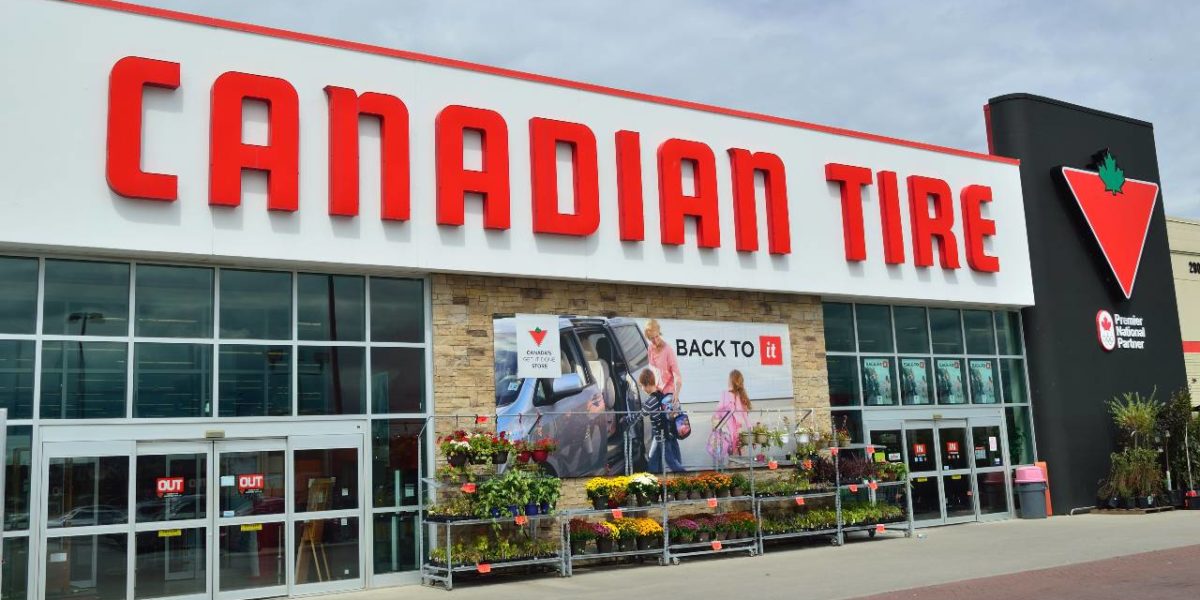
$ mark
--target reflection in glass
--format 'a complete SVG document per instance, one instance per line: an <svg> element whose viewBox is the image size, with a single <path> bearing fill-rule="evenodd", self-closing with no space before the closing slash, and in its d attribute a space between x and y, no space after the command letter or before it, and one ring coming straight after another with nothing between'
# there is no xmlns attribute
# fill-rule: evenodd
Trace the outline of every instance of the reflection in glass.
<svg viewBox="0 0 1200 600"><path fill-rule="evenodd" d="M935 380L938 402L940 404L965 404L967 400L964 384L963 359L935 358Z"/></svg>
<svg viewBox="0 0 1200 600"><path fill-rule="evenodd" d="M286 569L284 539L284 524L280 522L267 523L252 523L220 527L218 538L218 587L219 591L240 590L264 587L282 586L286 584Z"/></svg>
<svg viewBox="0 0 1200 600"><path fill-rule="evenodd" d="M855 306L859 352L893 352L891 309L888 305L868 305L860 304Z"/></svg>
<svg viewBox="0 0 1200 600"><path fill-rule="evenodd" d="M1005 481L1006 475L1004 471L994 471L990 472L977 474L977 483L980 513L985 515L990 514L1003 513L1008 511Z"/></svg>
<svg viewBox="0 0 1200 600"><path fill-rule="evenodd" d="M863 396L864 404L872 406L887 405L896 405L896 386L894 385L893 368L894 359L887 357L861 358L863 378Z"/></svg>
<svg viewBox="0 0 1200 600"><path fill-rule="evenodd" d="M840 434L845 433L849 435L849 443L861 443L863 439L862 417L861 410L836 410L831 412L831 419L834 430Z"/></svg>
<svg viewBox="0 0 1200 600"><path fill-rule="evenodd" d="M373 347L371 351L371 373L373 412L378 414L393 413L415 413L424 411L424 348L403 348Z"/></svg>
<svg viewBox="0 0 1200 600"><path fill-rule="evenodd" d="M979 310L964 310L963 315L963 323L965 331L967 352L971 354L994 354L996 349L992 315L991 311Z"/></svg>
<svg viewBox="0 0 1200 600"><path fill-rule="evenodd" d="M30 509L31 462L32 450L32 426L24 425L7 427L6 448L5 452L6 460L4 510L4 531L29 529Z"/></svg>
<svg viewBox="0 0 1200 600"><path fill-rule="evenodd" d="M912 478L912 508L914 521L931 520L938 520L942 518L940 497L938 487L938 479L936 476Z"/></svg>
<svg viewBox="0 0 1200 600"><path fill-rule="evenodd" d="M1010 465L1028 465L1034 462L1033 436L1030 411L1028 406L1005 407L1008 441L1008 447L1010 454Z"/></svg>
<svg viewBox="0 0 1200 600"><path fill-rule="evenodd" d="M35 332L36 326L37 293L38 277L38 260L33 258L0 257L0 282L4 283L0 288L0 333L19 334L31 334Z"/></svg>
<svg viewBox="0 0 1200 600"><path fill-rule="evenodd" d="M138 265L136 269L135 335L147 337L211 337L213 333L213 270L208 268L149 265Z"/></svg>
<svg viewBox="0 0 1200 600"><path fill-rule="evenodd" d="M997 311L995 315L995 321L998 332L999 346L999 354L1012 355L1018 355L1022 353L1020 313L1012 311Z"/></svg>
<svg viewBox="0 0 1200 600"><path fill-rule="evenodd" d="M963 354L962 328L959 311L954 309L935 309L929 309L930 328L932 335L932 347L934 353Z"/></svg>
<svg viewBox="0 0 1200 600"><path fill-rule="evenodd" d="M903 443L900 429L893 430L875 430L871 431L869 442L874 446L875 454L872 458L877 462L902 462Z"/></svg>
<svg viewBox="0 0 1200 600"><path fill-rule="evenodd" d="M207 453L190 454L140 455L136 460L135 500L136 504L135 517L138 522L150 522L170 520L200 519L206 517L207 481Z"/></svg>
<svg viewBox="0 0 1200 600"><path fill-rule="evenodd" d="M199 344L136 343L135 348L135 365L134 416L144 418L199 417L211 415L212 379L212 345Z"/></svg>
<svg viewBox="0 0 1200 600"><path fill-rule="evenodd" d="M25 600L28 596L28 584L29 538L25 537L3 538L3 558L2 573L0 573L0 600Z"/></svg>
<svg viewBox="0 0 1200 600"><path fill-rule="evenodd" d="M219 509L221 518L251 515L283 514L285 501L284 450L272 450L270 451L221 452L219 462L220 486Z"/></svg>
<svg viewBox="0 0 1200 600"><path fill-rule="evenodd" d="M130 268L128 264L55 260L45 260L45 294L43 306L43 333L63 335L128 336Z"/></svg>
<svg viewBox="0 0 1200 600"><path fill-rule="evenodd" d="M35 342L31 340L0 340L0 408L8 408L8 420L32 418L35 359Z"/></svg>
<svg viewBox="0 0 1200 600"><path fill-rule="evenodd" d="M90 600L124 600L127 595L127 534L85 535L60 538L50 538L46 540L45 585L45 600L63 600L83 598Z"/></svg>
<svg viewBox="0 0 1200 600"><path fill-rule="evenodd" d="M1004 401L1008 403L1023 403L1028 402L1028 397L1025 379L1024 363L1022 359L1007 359L1001 359L1003 381Z"/></svg>
<svg viewBox="0 0 1200 600"><path fill-rule="evenodd" d="M925 354L930 352L928 324L926 318L926 309L922 307L897 306L893 308L897 340L897 352L906 353Z"/></svg>
<svg viewBox="0 0 1200 600"><path fill-rule="evenodd" d="M972 477L968 474L960 474L956 475L947 475L942 477L944 489L947 515L948 519L963 517L973 517L975 513L972 488Z"/></svg>
<svg viewBox="0 0 1200 600"><path fill-rule="evenodd" d="M290 272L251 271L222 269L220 273L220 337L228 339L290 340L292 336L292 281Z"/></svg>
<svg viewBox="0 0 1200 600"><path fill-rule="evenodd" d="M852 305L840 303L823 303L823 320L825 337L826 351L833 352L851 352L855 351L854 329Z"/></svg>
<svg viewBox="0 0 1200 600"><path fill-rule="evenodd" d="M416 279L397 279L374 277L370 278L371 321L371 341L421 343L424 339L424 304L423 281Z"/></svg>
<svg viewBox="0 0 1200 600"><path fill-rule="evenodd" d="M415 513L386 513L373 515L374 535L374 573L379 574L416 570L419 566L417 547L417 525Z"/></svg>
<svg viewBox="0 0 1200 600"><path fill-rule="evenodd" d="M968 360L969 368L969 379L972 404L995 404L1000 402L1000 393L998 375L994 360L988 359L972 359Z"/></svg>
<svg viewBox="0 0 1200 600"><path fill-rule="evenodd" d="M900 358L900 383L902 402L906 405L927 405L933 403L933 380L930 376L931 360L924 357L919 358Z"/></svg>
<svg viewBox="0 0 1200 600"><path fill-rule="evenodd" d="M359 578L358 517L343 518L302 521L295 522L295 581L297 585Z"/></svg>
<svg viewBox="0 0 1200 600"><path fill-rule="evenodd" d="M350 509L358 507L358 469L357 448L334 448L332 449L317 449L295 450L294 457L295 512L301 512Z"/></svg>
<svg viewBox="0 0 1200 600"><path fill-rule="evenodd" d="M299 346L298 351L298 410L300 415L361 414L365 410L364 367L365 348L356 347Z"/></svg>
<svg viewBox="0 0 1200 600"><path fill-rule="evenodd" d="M116 418L125 416L127 347L123 342L86 342L44 341L42 351L40 417L45 418Z"/></svg>
<svg viewBox="0 0 1200 600"><path fill-rule="evenodd" d="M372 425L372 461L373 503L375 507L411 506L419 504L418 491L419 467L421 454L420 438L423 422L419 420L373 420Z"/></svg>
<svg viewBox="0 0 1200 600"><path fill-rule="evenodd" d="M207 575L205 555L206 528L191 528L139 532L135 534L136 551L134 593L136 598L154 598L195 594L206 593Z"/></svg>
<svg viewBox="0 0 1200 600"><path fill-rule="evenodd" d="M830 399L830 406L859 406L857 362L854 357L848 356L827 356L827 370Z"/></svg>
<svg viewBox="0 0 1200 600"><path fill-rule="evenodd" d="M365 278L358 276L311 274L305 273L298 276L297 289L297 337L302 340L361 341L365 339Z"/></svg>
<svg viewBox="0 0 1200 600"><path fill-rule="evenodd" d="M219 351L219 412L221 417L254 416L277 416L290 415L292 411L291 386L291 346L281 346L221 345Z"/></svg>
<svg viewBox="0 0 1200 600"><path fill-rule="evenodd" d="M46 498L48 510L47 527L52 528L89 526L118 524L127 522L129 462L128 456L104 456L100 457L52 457L48 459L48 488Z"/></svg>

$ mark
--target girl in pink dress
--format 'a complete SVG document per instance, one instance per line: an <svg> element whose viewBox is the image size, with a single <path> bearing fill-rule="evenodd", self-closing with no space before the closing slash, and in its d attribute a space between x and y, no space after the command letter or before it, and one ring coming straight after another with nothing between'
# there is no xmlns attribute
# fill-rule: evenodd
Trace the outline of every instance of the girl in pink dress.
<svg viewBox="0 0 1200 600"><path fill-rule="evenodd" d="M738 442L739 433L748 426L748 414L751 409L751 402L746 391L743 374L737 369L730 371L728 388L722 395L712 419L714 428L709 440L708 449L711 456L720 463L727 457L740 454Z"/></svg>

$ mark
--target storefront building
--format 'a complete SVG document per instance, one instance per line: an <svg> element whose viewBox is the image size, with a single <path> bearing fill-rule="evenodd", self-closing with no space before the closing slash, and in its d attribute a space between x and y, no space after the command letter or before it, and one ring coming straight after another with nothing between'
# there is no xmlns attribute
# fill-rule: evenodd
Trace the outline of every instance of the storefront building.
<svg viewBox="0 0 1200 600"><path fill-rule="evenodd" d="M1182 333L1184 359L1187 370L1187 379L1194 403L1200 404L1200 222L1182 218L1168 218L1167 223L1171 252L1171 261Z"/></svg>
<svg viewBox="0 0 1200 600"><path fill-rule="evenodd" d="M1154 360L1163 380L1181 379L1182 365L1158 357L1157 347L1179 343L1178 323L1154 322L1150 350L1110 353L1096 344L1096 309L1055 317L1038 311L1070 296L1033 257L1048 257L1049 217L1029 195L1064 191L1027 168L1022 99L994 99L990 128L995 154L975 153L345 42L97 0L18 2L0 26L3 80L20 83L0 107L0 171L8 185L0 203L0 402L8 411L3 598L260 598L415 583L435 438L459 427L502 419L500 332L516 314L550 315L564 327L563 373L603 388L604 344L622 342L624 316L764 329L746 337L760 367L781 367L784 389L760 404L886 449L912 464L913 510L923 526L1012 516L1011 468L1048 459L1058 501L1074 506L1096 471L1092 453L1056 440L1099 431L1106 390L1093 390L1083 410L1055 382L1095 370L1101 361ZM1071 267L1121 315L1131 296L1086 258ZM1152 205L1146 256L1161 262L1166 243L1161 207ZM1082 335L1090 346L1069 358L1053 345ZM1139 288L1163 289L1156 267L1141 269ZM581 481L566 480L563 503L583 503ZM721 354L720 340L693 341L699 355ZM1081 254L1096 244L1070 220ZM1127 171L1156 182L1156 167L1134 164ZM1078 151L1057 163L1087 167ZM1115 376L1110 386L1150 387Z"/></svg>

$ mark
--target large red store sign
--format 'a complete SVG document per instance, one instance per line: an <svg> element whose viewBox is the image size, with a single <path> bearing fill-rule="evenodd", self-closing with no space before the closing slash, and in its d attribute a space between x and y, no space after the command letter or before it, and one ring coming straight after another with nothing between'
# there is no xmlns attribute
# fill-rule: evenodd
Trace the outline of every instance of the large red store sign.
<svg viewBox="0 0 1200 600"><path fill-rule="evenodd" d="M1029 304L1032 299L1018 169L1010 160L480 67L345 44L364 53L314 46L275 31L269 36L201 27L255 28L174 15L168 20L78 6L28 2L21 10L66 32L103 22L108 31L85 60L8 24L2 29L42 67L68 74L56 103L71 109L68 127L83 142L80 160L35 169L34 175L67 177L100 170L113 196L81 211L76 206L99 191L85 186L40 207L84 217L103 229L72 238L75 245L125 250L379 265L421 269L834 294ZM0 242L13 241L37 222L0 230ZM59 116L43 121L42 133L64 131ZM18 81L34 72L19 65L3 73ZM162 10L121 8L163 16ZM6 112L32 111L33 103Z"/></svg>

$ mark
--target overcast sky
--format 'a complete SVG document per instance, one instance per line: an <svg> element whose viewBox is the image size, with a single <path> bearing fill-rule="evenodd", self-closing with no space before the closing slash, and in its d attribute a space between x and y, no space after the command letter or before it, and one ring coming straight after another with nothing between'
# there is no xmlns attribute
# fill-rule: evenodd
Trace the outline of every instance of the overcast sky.
<svg viewBox="0 0 1200 600"><path fill-rule="evenodd" d="M1030 92L1154 122L1164 199L1169 215L1200 218L1200 37L1200 2L942 1L735 1L695 0L579 1L225 0L132 0L161 7L398 48L977 151L987 151L981 106L991 97L1012 92Z"/></svg>

